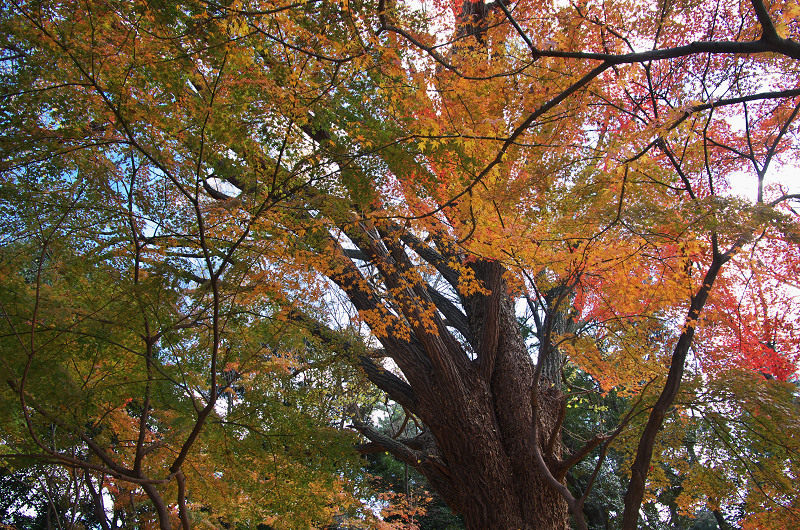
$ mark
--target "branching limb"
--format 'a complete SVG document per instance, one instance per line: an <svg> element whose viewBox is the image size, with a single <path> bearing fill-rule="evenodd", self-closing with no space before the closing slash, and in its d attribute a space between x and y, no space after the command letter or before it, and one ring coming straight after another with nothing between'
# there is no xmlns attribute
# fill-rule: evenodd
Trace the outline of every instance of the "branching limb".
<svg viewBox="0 0 800 530"><path fill-rule="evenodd" d="M94 509L94 514L96 519L100 524L103 530L110 530L110 525L106 513L103 501L102 489L103 481L102 479L98 480L100 486L96 489L92 480L90 470L84 470L84 479L92 501L92 505Z"/></svg>
<svg viewBox="0 0 800 530"><path fill-rule="evenodd" d="M360 364L369 379L379 388L387 393L389 397L413 413L417 410L416 398L411 386L396 375L375 363L368 354L359 352L352 343L330 328L296 309L288 312L288 318L304 327L316 338L321 341L329 348L358 358Z"/></svg>
<svg viewBox="0 0 800 530"><path fill-rule="evenodd" d="M685 318L685 325L673 351L668 376L661 393L653 408L638 445L636 457L631 469L631 477L625 497L625 507L622 526L623 530L633 530L637 529L640 507L643 499L646 478L648 474L656 437L667 413L679 391L685 367L686 357L693 339L696 325L721 268L741 245L746 237L740 238L727 252L721 253L718 248L716 235L712 235L712 259L700 288L692 298L690 307Z"/></svg>
<svg viewBox="0 0 800 530"><path fill-rule="evenodd" d="M355 420L351 426L372 442L371 448L379 447L388 452L400 461L409 465L415 468L419 468L422 461L426 456L422 451L413 449L407 445L400 439L394 439L379 432L366 424Z"/></svg>
<svg viewBox="0 0 800 530"><path fill-rule="evenodd" d="M585 491L582 496L582 502L585 502L590 492L604 462L611 444L623 431L633 418L644 412L644 410L637 410L643 399L646 391L650 384L654 382L657 378L651 378L643 387L636 401L622 420L615 431L607 436L601 448L595 468L589 480Z"/></svg>
<svg viewBox="0 0 800 530"><path fill-rule="evenodd" d="M421 435L411 438L397 438L395 440L413 450L420 451L424 451L427 445L430 441L430 437L427 435ZM371 453L389 451L386 447L379 442L372 441L367 443L357 445L356 450L362 455Z"/></svg>
<svg viewBox="0 0 800 530"><path fill-rule="evenodd" d="M751 0L756 16L762 28L762 40L772 43L780 41L780 37L774 25L767 9L762 0Z"/></svg>
<svg viewBox="0 0 800 530"><path fill-rule="evenodd" d="M370 381L386 393L393 400L414 414L417 409L416 397L410 385L388 370L378 365L365 355L360 356L361 365Z"/></svg>
<svg viewBox="0 0 800 530"><path fill-rule="evenodd" d="M451 286L457 292L459 279L459 274L455 269L451 268L448 262L453 256L444 254L429 245L424 241L395 223L390 224L389 232L395 236L417 254L421 258L426 262L434 267Z"/></svg>
<svg viewBox="0 0 800 530"><path fill-rule="evenodd" d="M475 347L476 345L471 334L467 317L459 308L446 297L436 290L427 285L428 293L433 302L446 319L447 323L455 328Z"/></svg>
<svg viewBox="0 0 800 530"><path fill-rule="evenodd" d="M519 25L512 15L510 11L505 4L505 0L498 0L492 3L489 7L496 6L502 11L520 36L528 46L534 59L540 58L541 53L532 42L525 32Z"/></svg>
<svg viewBox="0 0 800 530"><path fill-rule="evenodd" d="M559 415L551 433L547 444L545 448L545 455L551 458L554 454L556 443L559 439L558 435L561 429L566 413L566 397L562 395L559 410Z"/></svg>
<svg viewBox="0 0 800 530"><path fill-rule="evenodd" d="M178 503L179 517L181 524L182 530L191 530L186 499L186 480L182 471L178 471L176 474L176 480L178 487Z"/></svg>
<svg viewBox="0 0 800 530"><path fill-rule="evenodd" d="M531 445L534 453L534 458L546 482L563 497L575 518L576 527L580 530L588 530L583 513L583 499L577 500L572 495L568 488L556 478L545 460L538 442L539 436L539 424L538 412L539 402L538 397L539 391L538 384L534 384L531 389L531 393L530 398L533 412L532 431L531 436L534 441ZM537 364L537 371L539 371L543 360L540 360Z"/></svg>

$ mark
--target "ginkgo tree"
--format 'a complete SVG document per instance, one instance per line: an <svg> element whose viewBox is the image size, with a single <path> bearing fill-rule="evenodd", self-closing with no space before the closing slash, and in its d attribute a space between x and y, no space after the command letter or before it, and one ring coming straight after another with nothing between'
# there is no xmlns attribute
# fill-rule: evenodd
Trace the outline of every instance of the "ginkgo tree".
<svg viewBox="0 0 800 530"><path fill-rule="evenodd" d="M356 502L342 451L350 438L332 425L350 426L366 438L359 451L386 451L421 473L469 528L559 528L588 526L582 511L596 477L614 464L605 457L614 450L627 487L622 512L610 515L624 529L636 528L642 505L666 486L665 469L682 478L681 510L709 506L724 521L726 508L744 506L743 526L783 528L798 518L797 404L792 380L797 366L797 196L774 176L797 162L797 116L800 111L800 21L793 1L601 2L311 2L245 1L57 1L9 2L2 10L2 115L3 299L3 459L30 458L83 471L95 487L126 489L149 499L162 529L217 513L233 520L312 525ZM567 453L561 435L567 406L581 406L569 377L577 369L592 379L591 393L625 395L629 407ZM422 434L390 437L374 429L359 408L365 377L403 409ZM588 463L595 469L581 490L566 486L571 468ZM747 178L753 199L737 197L732 178ZM526 342L517 319L524 306L534 328Z"/></svg>

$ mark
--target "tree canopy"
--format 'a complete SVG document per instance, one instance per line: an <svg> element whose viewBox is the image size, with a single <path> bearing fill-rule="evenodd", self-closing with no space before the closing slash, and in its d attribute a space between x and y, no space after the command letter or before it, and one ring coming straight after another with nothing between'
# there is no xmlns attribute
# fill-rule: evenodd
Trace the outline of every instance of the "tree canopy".
<svg viewBox="0 0 800 530"><path fill-rule="evenodd" d="M787 528L800 520L798 403L800 235L796 192L783 177L797 169L800 97L800 8L794 0L576 1L304 1L14 0L0 10L0 299L3 388L0 392L0 462L10 470L51 469L52 482L83 484L99 527L219 525L321 527L337 514L371 520L358 455L384 450L422 475L469 528L586 528L597 521L586 500L609 479L622 494L605 509L604 524L630 529L645 522L648 506L669 505L675 518L708 509L721 527ZM385 398L398 405L414 428L388 434L375 427L369 406Z"/></svg>

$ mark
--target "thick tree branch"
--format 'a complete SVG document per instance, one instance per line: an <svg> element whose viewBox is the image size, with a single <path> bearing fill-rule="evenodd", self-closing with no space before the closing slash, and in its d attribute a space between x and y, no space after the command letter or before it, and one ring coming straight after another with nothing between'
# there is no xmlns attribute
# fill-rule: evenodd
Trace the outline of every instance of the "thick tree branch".
<svg viewBox="0 0 800 530"><path fill-rule="evenodd" d="M431 361L423 346L415 338L415 334L406 321L393 314L371 289L358 268L346 255L340 244L331 236L329 241L334 250L335 256L330 270L325 274L345 292L356 309L374 320L367 323L376 326L378 319L387 332L375 334L386 350L387 355L394 360L411 384L430 385Z"/></svg>
<svg viewBox="0 0 800 530"><path fill-rule="evenodd" d="M213 199L222 201L227 200L233 199L233 197L219 191L215 188L212 185L209 181L209 179L204 179L202 184L204 189Z"/></svg>
<svg viewBox="0 0 800 530"><path fill-rule="evenodd" d="M605 441L609 437L597 434L585 443L583 447L568 458L561 462L559 462L557 470L554 472L554 476L559 480L564 478L568 470L588 456L594 449Z"/></svg>
<svg viewBox="0 0 800 530"><path fill-rule="evenodd" d="M415 468L419 468L422 461L426 456L424 452L415 450L411 448L400 440L397 440L381 433L369 426L359 421L354 421L352 427L359 431L360 433L374 444L381 447L400 461L409 465Z"/></svg>
<svg viewBox="0 0 800 530"><path fill-rule="evenodd" d="M433 487L452 508L458 510L460 506L459 498L455 492L452 475L446 463L441 459L433 436L427 431L420 435L408 440L408 444L403 441L393 439L360 422L354 422L352 426L371 442L357 447L363 453L368 452L377 452L377 446L388 452L400 461L418 470L424 474Z"/></svg>
<svg viewBox="0 0 800 530"><path fill-rule="evenodd" d="M110 530L108 518L106 515L103 499L103 495L101 494L103 482L102 479L98 481L100 485L98 489L95 488L91 478L91 474L88 470L84 470L84 479L92 501L92 506L94 510L94 515L97 521L100 523L102 530Z"/></svg>
<svg viewBox="0 0 800 530"><path fill-rule="evenodd" d="M347 253L333 237L327 238L333 250L333 262L327 274L330 279L345 292L357 310L373 313L376 315L380 314L388 328L396 331L395 335L384 337L379 337L390 356L395 356L402 347L393 337L411 335L407 325L389 311L369 286L362 273L349 257ZM372 262L376 258L359 246L360 251Z"/></svg>
<svg viewBox="0 0 800 530"><path fill-rule="evenodd" d="M178 487L178 502L179 518L182 530L190 530L191 526L190 524L186 498L186 480L182 471L178 471L176 475L176 480Z"/></svg>
<svg viewBox="0 0 800 530"><path fill-rule="evenodd" d="M416 413L417 409L417 404L416 397L413 390L410 385L391 372L373 362L369 357L363 354L360 358L361 365L370 381L386 393L392 399L412 413Z"/></svg>
<svg viewBox="0 0 800 530"><path fill-rule="evenodd" d="M486 288L490 291L488 295L481 296L483 304L482 313L483 317L478 357L478 365L485 381L490 381L494 368L499 340L502 297L504 292L502 275L504 271L503 267L499 262L483 260L478 264L481 269L481 273L478 277L483 279Z"/></svg>
<svg viewBox="0 0 800 530"><path fill-rule="evenodd" d="M520 36L528 46L534 59L540 57L541 53L532 42L523 29L519 25L505 4L505 0L498 0L497 2L493 2L489 7L496 5L502 11Z"/></svg>
<svg viewBox="0 0 800 530"><path fill-rule="evenodd" d="M301 325L330 349L340 351L353 358L357 357L362 368L370 380L379 388L388 394L390 398L414 413L417 409L416 397L410 385L394 374L377 364L366 354L359 352L350 340L323 324L298 310L294 309L287 314L288 319Z"/></svg>
<svg viewBox="0 0 800 530"><path fill-rule="evenodd" d="M411 248L417 255L429 264L433 266L452 287L457 293L459 277L459 273L448 265L448 260L451 256L446 256L430 246L420 239L398 225L394 223L390 225L390 232Z"/></svg>
<svg viewBox="0 0 800 530"><path fill-rule="evenodd" d="M576 525L579 530L588 530L582 511L583 507L583 499L576 500L568 489L554 474L545 460L538 442L539 438L539 419L538 415L539 403L539 389L538 384L534 384L531 389L530 397L533 414L531 430L531 436L534 441L531 445L534 455L534 459L545 480L554 490L558 492L568 505L574 516ZM537 370L539 370L542 364L542 360L537 365Z"/></svg>
<svg viewBox="0 0 800 530"><path fill-rule="evenodd" d="M771 43L777 43L782 40L778 34L767 9L762 0L751 0L756 16L762 28L762 40Z"/></svg>
<svg viewBox="0 0 800 530"><path fill-rule="evenodd" d="M477 347L471 333L467 317L458 307L445 296L431 287L427 285L427 291L433 302L445 318L448 324L457 329L467 340L473 347Z"/></svg>
<svg viewBox="0 0 800 530"><path fill-rule="evenodd" d="M152 503L158 516L159 526L161 530L172 530L170 520L168 508L160 494L153 484L143 484L142 488Z"/></svg>
<svg viewBox="0 0 800 530"><path fill-rule="evenodd" d="M552 430L546 446L545 447L545 455L548 457L553 457L557 440L559 442L561 438L559 435L564 420L566 415L566 397L562 395L559 410L559 414L555 425Z"/></svg>
<svg viewBox="0 0 800 530"><path fill-rule="evenodd" d="M363 251L359 249L352 249L346 248L343 249L346 256L351 259L366 262L370 261L369 257Z"/></svg>
<svg viewBox="0 0 800 530"><path fill-rule="evenodd" d="M460 377L459 373L467 368L468 358L461 345L447 329L430 297L425 283L409 258L407 253L400 243L393 235L392 225L367 225L367 221L359 223L360 231L348 231L347 235L369 255L373 256L373 261L381 272L386 285L413 331L416 338L422 344L436 376L443 382L456 382Z"/></svg>
<svg viewBox="0 0 800 530"><path fill-rule="evenodd" d="M415 451L424 451L428 446L431 440L429 435L420 435L412 438L400 438L395 440ZM367 443L357 445L356 450L361 454L368 454L378 452L384 452L388 450L380 443L371 441Z"/></svg>

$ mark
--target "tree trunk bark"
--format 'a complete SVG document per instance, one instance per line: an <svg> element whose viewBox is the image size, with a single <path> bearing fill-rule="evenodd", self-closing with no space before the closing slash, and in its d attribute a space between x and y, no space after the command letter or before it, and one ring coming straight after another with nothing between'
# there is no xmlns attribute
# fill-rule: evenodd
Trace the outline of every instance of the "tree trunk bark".
<svg viewBox="0 0 800 530"><path fill-rule="evenodd" d="M525 529L562 530L567 527L568 513L566 501L546 481L533 456L531 389L534 367L529 354L523 343L510 300L506 297L499 318L500 332L493 371L488 381L478 369L470 370L458 386L434 383L424 392L418 392L419 406L418 413L431 431L442 459L451 476L453 493L448 500L452 508L463 514L468 529ZM551 458L560 457L560 434L556 438L553 454L547 455L547 445L560 413L560 392L544 383L539 389L539 444L542 453Z"/></svg>
<svg viewBox="0 0 800 530"><path fill-rule="evenodd" d="M473 405L465 410L472 418L453 421L452 414L447 421L434 422L431 429L441 434L436 438L443 458L451 472L454 495L450 501L451 507L463 514L468 529L523 529L562 530L567 527L567 506L564 500L546 481L537 467L530 450L526 449L530 433L525 423L518 424L511 432L506 432L499 419L500 413L491 410L488 400L475 399ZM557 406L550 406L547 414L542 414L550 424L555 421ZM511 418L514 414L511 410L518 407L510 405L505 416Z"/></svg>
<svg viewBox="0 0 800 530"><path fill-rule="evenodd" d="M393 225L374 225L352 222L341 227L360 251L347 253L335 241L337 261L328 276L342 288L370 326L383 331L376 334L384 349L403 373L404 379L388 372L367 358L362 359L367 377L388 395L422 420L426 432L412 439L393 439L357 422L354 426L372 442L371 446L385 449L402 461L422 472L449 506L463 515L469 530L562 530L567 527L568 509L566 501L547 479L537 459L536 443L545 463L552 471L560 459L560 433L553 432L560 421L562 394L544 378L533 392L535 366L522 338L512 299L504 279L505 270L499 261L472 259L461 262L473 272L467 275L481 283L480 293L464 294L458 289L464 269L451 268L451 259L461 259L457 252L446 257L438 251L448 245L440 241L435 248ZM418 274L401 241L440 272L455 292L434 292ZM371 288L349 256L377 265L391 299L381 298ZM531 396L537 396L537 428ZM460 299L458 304L451 301L454 293Z"/></svg>

